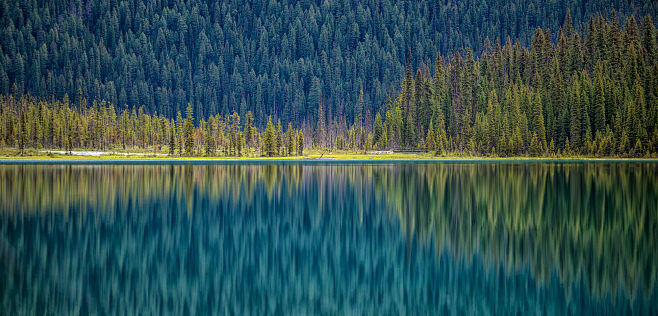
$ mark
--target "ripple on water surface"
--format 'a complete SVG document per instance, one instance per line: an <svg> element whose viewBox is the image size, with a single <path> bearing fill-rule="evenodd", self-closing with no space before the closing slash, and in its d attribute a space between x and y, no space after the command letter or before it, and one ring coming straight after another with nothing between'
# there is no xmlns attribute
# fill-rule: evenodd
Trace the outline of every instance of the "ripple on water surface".
<svg viewBox="0 0 658 316"><path fill-rule="evenodd" d="M74 313L225 314L319 314L440 314L658 314L655 284L658 256L658 177L655 163L515 163L387 163L376 164L320 163L172 164L34 164L0 165L0 260L1 269L0 308L9 314Z"/></svg>

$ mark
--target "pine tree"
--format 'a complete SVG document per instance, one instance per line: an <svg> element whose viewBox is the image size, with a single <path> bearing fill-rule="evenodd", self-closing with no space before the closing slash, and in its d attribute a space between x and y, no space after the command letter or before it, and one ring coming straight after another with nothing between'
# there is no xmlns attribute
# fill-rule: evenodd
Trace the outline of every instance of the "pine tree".
<svg viewBox="0 0 658 316"><path fill-rule="evenodd" d="M366 144L367 138L364 127L362 125L358 130L359 145L359 149L365 152L366 148Z"/></svg>
<svg viewBox="0 0 658 316"><path fill-rule="evenodd" d="M194 130L194 121L192 105L189 102L186 109L186 117L184 121L184 137L185 151L188 156L194 156L194 141L195 143L194 135L195 131Z"/></svg>
<svg viewBox="0 0 658 316"><path fill-rule="evenodd" d="M263 138L263 145L265 156L272 157L276 155L276 145L275 136L276 138L274 126L272 122L271 115L268 119L267 127L266 127Z"/></svg>
<svg viewBox="0 0 658 316"><path fill-rule="evenodd" d="M298 154L299 156L303 156L304 142L304 138L303 134L301 130L300 129L297 133L297 146Z"/></svg>
<svg viewBox="0 0 658 316"><path fill-rule="evenodd" d="M178 134L178 142L179 156L183 156L183 148L185 147L184 126L185 121L183 119L180 111L178 111L176 119L176 131ZM125 144L124 147L125 149Z"/></svg>
<svg viewBox="0 0 658 316"><path fill-rule="evenodd" d="M277 123L277 128L275 134L275 151L276 155L280 155L282 144L283 146L282 139L282 127L280 119L279 119Z"/></svg>
<svg viewBox="0 0 658 316"><path fill-rule="evenodd" d="M605 103L604 89L602 75L602 64L599 62L597 65L597 70L596 74L594 99L594 122L595 131L599 131L603 132L606 124Z"/></svg>
<svg viewBox="0 0 658 316"><path fill-rule="evenodd" d="M25 154L25 149L27 137L27 127L26 116L24 108L20 109L19 120L18 138L17 142L20 156Z"/></svg>
<svg viewBox="0 0 658 316"><path fill-rule="evenodd" d="M411 50L409 50L407 59L406 70L406 74L403 83L402 91L400 95L400 109L402 120L402 133L400 141L403 146L410 146L414 145L415 135L415 123L414 119L415 113L415 109L412 102L413 85L412 66Z"/></svg>
<svg viewBox="0 0 658 316"><path fill-rule="evenodd" d="M638 134L637 130L641 120L637 117L637 112L635 108L636 106L634 101L630 99L626 99L626 120L624 126L624 131L629 139L629 144L634 144Z"/></svg>
<svg viewBox="0 0 658 316"><path fill-rule="evenodd" d="M444 114L444 106L446 105L447 91L445 75L446 72L443 58L440 53L437 53L437 57L435 63L435 68L433 80L432 103L433 101L432 108L433 112L432 119L438 120L439 114Z"/></svg>
<svg viewBox="0 0 658 316"><path fill-rule="evenodd" d="M565 145L563 153L566 156L571 156L573 152L572 151L571 144L569 138L567 137L565 141Z"/></svg>
<svg viewBox="0 0 658 316"><path fill-rule="evenodd" d="M363 89L361 89L359 95L359 97L357 105L355 109L354 123L358 128L358 126L362 126L364 122L363 118L363 114L365 106L364 96L363 91Z"/></svg>
<svg viewBox="0 0 658 316"><path fill-rule="evenodd" d="M244 131L245 137L245 143L247 148L251 148L254 144L255 137L254 132L254 124L253 126L254 119L253 115L251 111L247 111L246 116Z"/></svg>
<svg viewBox="0 0 658 316"><path fill-rule="evenodd" d="M553 139L552 138L548 147L548 154L552 156L555 155L555 144Z"/></svg>
<svg viewBox="0 0 658 316"><path fill-rule="evenodd" d="M533 105L534 117L537 119L533 127L536 132L537 141L536 154L538 154L546 150L546 136L544 118L542 104L540 95L536 94L533 100Z"/></svg>
<svg viewBox="0 0 658 316"><path fill-rule="evenodd" d="M539 154L543 151L541 147L541 144L538 139L537 132L533 132L530 144L530 151L531 155L536 156L541 155Z"/></svg>
<svg viewBox="0 0 658 316"><path fill-rule="evenodd" d="M176 134L174 121L172 120L170 124L170 129L169 148L169 155L172 156L175 154L176 144L175 140L175 136Z"/></svg>
<svg viewBox="0 0 658 316"><path fill-rule="evenodd" d="M204 130L204 138L205 152L207 156L213 156L214 154L214 142L211 131L211 127L209 123L204 123L206 124L201 124L205 127Z"/></svg>
<svg viewBox="0 0 658 316"><path fill-rule="evenodd" d="M295 153L295 136L296 138L295 132L292 127L292 123L289 122L288 125L286 133L286 154L290 156L294 155Z"/></svg>
<svg viewBox="0 0 658 316"><path fill-rule="evenodd" d="M643 148L641 140L638 138L636 141L634 148L633 146L632 152L631 154L635 157L642 157L644 152L643 153Z"/></svg>
<svg viewBox="0 0 658 316"><path fill-rule="evenodd" d="M373 134L373 142L374 146L378 149L382 149L385 145L381 141L385 134L384 128L381 117L380 113L377 113L375 117L374 129Z"/></svg>
<svg viewBox="0 0 658 316"><path fill-rule="evenodd" d="M435 138L435 132L433 122L434 121L430 120L427 133L425 140L425 146L431 148L429 149L436 150L437 148Z"/></svg>
<svg viewBox="0 0 658 316"><path fill-rule="evenodd" d="M234 112L230 117L230 132L229 141L232 155L239 156L242 154L242 143L243 143L241 127L240 122L240 117L238 113Z"/></svg>
<svg viewBox="0 0 658 316"><path fill-rule="evenodd" d="M487 138L489 142L487 146L488 150L494 153L494 149L497 145L500 139L502 126L500 121L501 111L496 92L495 90L491 90L488 101L487 111L487 115L488 127L487 131L489 134Z"/></svg>
<svg viewBox="0 0 658 316"><path fill-rule="evenodd" d="M623 131L619 143L618 148L618 152L622 154L628 153L630 141L628 135L626 131Z"/></svg>
<svg viewBox="0 0 658 316"><path fill-rule="evenodd" d="M574 76L572 89L571 90L571 97L570 104L571 102L570 115L570 137L576 149L582 146L581 142L582 128L582 107L580 101L581 100L580 93L580 87L578 84L578 80L576 76Z"/></svg>
<svg viewBox="0 0 658 316"><path fill-rule="evenodd" d="M436 137L435 141L436 151L436 156L444 153L448 147L448 141L445 128L445 124L444 117L442 112L440 112L438 117L440 118L436 127L437 131L435 133Z"/></svg>
<svg viewBox="0 0 658 316"><path fill-rule="evenodd" d="M324 116L322 103L319 103L318 110L317 134L317 143L319 147L324 148L325 144L326 133L325 128L325 118ZM361 92L361 96L362 98L362 90ZM362 101L360 98L360 104Z"/></svg>

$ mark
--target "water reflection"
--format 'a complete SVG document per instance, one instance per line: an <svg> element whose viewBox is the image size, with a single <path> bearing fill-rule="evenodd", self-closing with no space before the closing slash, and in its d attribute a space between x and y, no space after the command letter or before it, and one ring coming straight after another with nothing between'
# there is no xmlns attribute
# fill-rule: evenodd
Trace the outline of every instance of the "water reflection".
<svg viewBox="0 0 658 316"><path fill-rule="evenodd" d="M4 311L32 314L43 311L59 313L150 313L197 314L209 311L238 314L291 313L374 313L395 314L472 313L625 314L657 314L655 287L658 256L658 176L655 163L572 163L562 164L518 163L460 163L454 164L322 165L278 164L244 165L0 165L0 264L6 273L1 277L0 306Z"/></svg>

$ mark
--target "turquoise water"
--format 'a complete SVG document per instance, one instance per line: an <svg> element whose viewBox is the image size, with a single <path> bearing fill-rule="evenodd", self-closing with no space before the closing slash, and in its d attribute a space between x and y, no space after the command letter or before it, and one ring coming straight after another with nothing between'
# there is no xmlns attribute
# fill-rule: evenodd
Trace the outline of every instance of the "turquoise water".
<svg viewBox="0 0 658 316"><path fill-rule="evenodd" d="M658 299L655 288L658 266L658 162L508 162L479 162L281 163L234 163L80 164L0 164L0 272L0 308L6 315L35 314L282 314L525 314L583 315L658 314Z"/></svg>

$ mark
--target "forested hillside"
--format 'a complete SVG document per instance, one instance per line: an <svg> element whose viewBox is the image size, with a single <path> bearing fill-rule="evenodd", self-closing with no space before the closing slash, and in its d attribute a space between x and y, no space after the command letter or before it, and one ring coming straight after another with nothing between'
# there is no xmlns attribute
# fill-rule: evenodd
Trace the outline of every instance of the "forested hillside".
<svg viewBox="0 0 658 316"><path fill-rule="evenodd" d="M463 56L458 51L445 60L439 54L433 73L421 67L413 77L410 58L400 94L389 106L384 119L378 113L374 125L373 144L395 144L409 146L423 144L439 151L452 150L474 153L513 156L526 153L537 155L562 151L604 156L623 154L641 155L656 151L658 143L658 49L655 28L649 16L645 17L639 28L634 17L627 18L622 29L616 18L608 19L598 14L589 24L584 37L575 32L568 18L557 34L557 43L550 41L553 37L549 30L537 29L529 48L507 40L503 46L486 43L482 56L477 61L469 49ZM368 131L368 121L357 120L357 124L365 123Z"/></svg>
<svg viewBox="0 0 658 316"><path fill-rule="evenodd" d="M166 146L171 155L219 155L235 156L258 152L267 156L300 155L306 147L334 150L363 151L396 147L427 147L438 155L447 153L512 156L528 155L647 156L658 151L658 46L656 30L650 17L646 16L639 27L633 15L625 20L622 28L615 17L608 19L599 14L593 17L583 35L575 31L569 14L556 35L557 43L553 43L551 32L537 27L529 48L508 39L504 44L485 42L481 57L477 59L470 48L446 58L438 53L432 71L421 62L414 75L411 52L408 57L399 93L388 98L383 109L374 113L367 108L362 89L354 106L354 118L351 123L344 114L327 112L324 101L318 101L316 121L282 123L282 119L269 116L266 129L258 128L253 112L207 115L196 112L189 102L183 115L180 110L174 115L150 113L142 107L116 106L103 100L88 102L82 95L72 102L68 97L52 102L39 101L36 97L14 95L0 96L0 146L16 146L22 152L27 148L88 148L125 147L146 149Z"/></svg>
<svg viewBox="0 0 658 316"><path fill-rule="evenodd" d="M0 0L0 94L29 94L41 98L62 100L67 93L71 100L104 100L117 106L143 106L147 113L160 113L172 118L190 102L197 117L237 112L243 118L248 110L253 111L256 126L264 128L269 114L299 128L303 121L316 123L318 106L322 101L326 115L342 117L350 124L359 116L380 111L389 95L393 96L398 92L405 69L406 53L411 50L412 68L432 64L438 51L446 57L472 48L475 61L484 50L483 67L497 41L504 45L507 37L518 39L521 47L529 45L537 27L552 30L542 35L559 42L557 30L570 11L574 29L590 34L592 30L590 15L600 12L607 16L615 9L620 18L631 15L656 17L658 6L654 1L570 1L566 0L504 1L399 1L385 0L349 1L201 1L163 0L157 1L87 0L70 1L58 0ZM578 52L592 72L592 47L583 44ZM548 136L558 132L551 113L547 113ZM568 75L581 70L577 65L564 70ZM606 122L613 122L614 111L606 112ZM362 109L358 107L360 91L363 91ZM525 80L533 75L520 73ZM565 38L574 40L568 33Z"/></svg>

